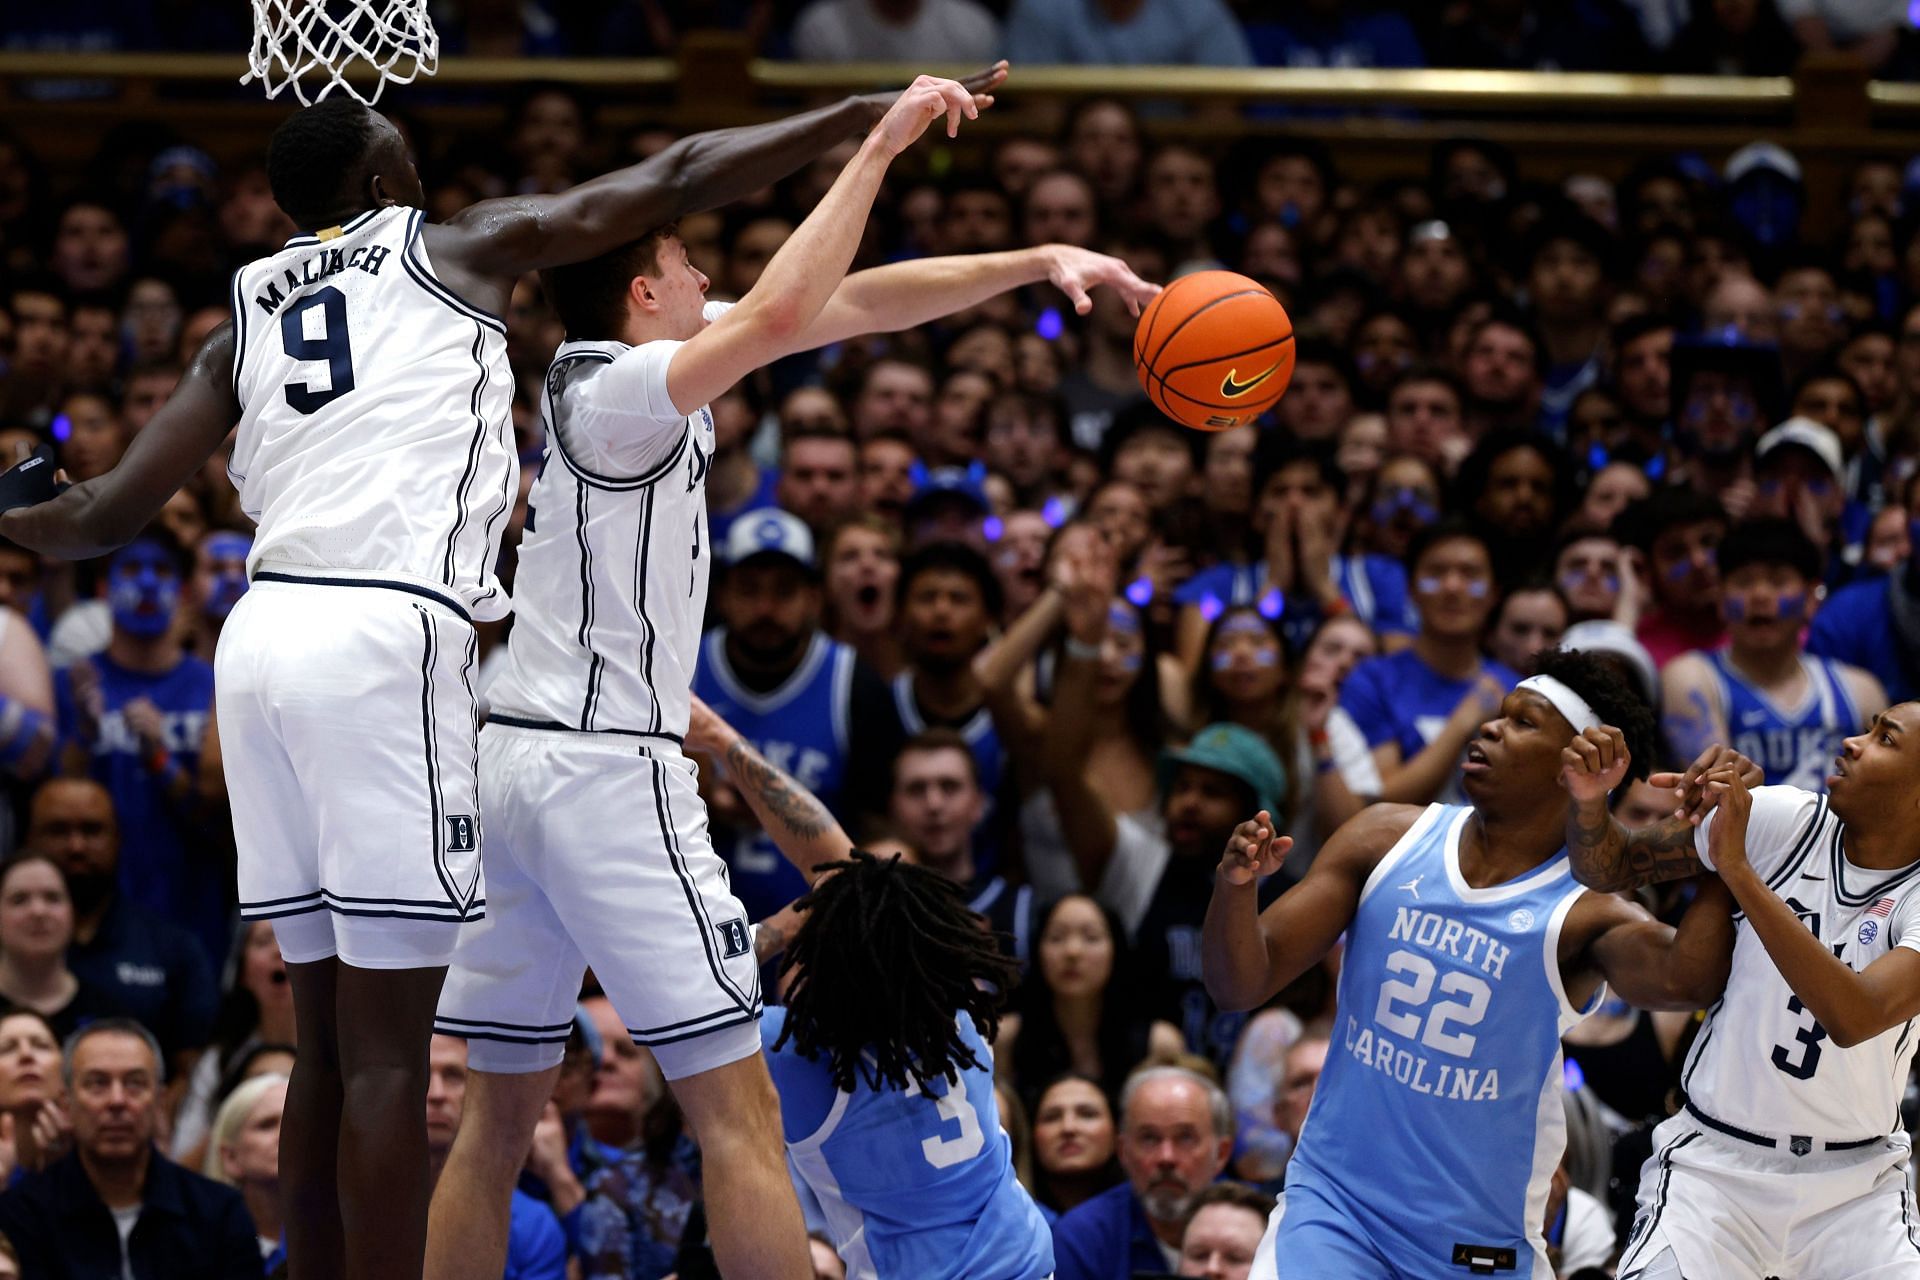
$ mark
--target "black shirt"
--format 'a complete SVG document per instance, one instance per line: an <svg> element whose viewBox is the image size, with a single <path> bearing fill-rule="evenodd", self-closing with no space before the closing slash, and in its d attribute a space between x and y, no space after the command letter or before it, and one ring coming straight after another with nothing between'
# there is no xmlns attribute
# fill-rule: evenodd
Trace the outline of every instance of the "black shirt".
<svg viewBox="0 0 1920 1280"><path fill-rule="evenodd" d="M218 992L202 947L188 931L115 893L91 941L73 943L68 952L68 967L82 982L107 995L154 1033L169 1057L181 1051L201 1049L209 1042L218 1007Z"/></svg>

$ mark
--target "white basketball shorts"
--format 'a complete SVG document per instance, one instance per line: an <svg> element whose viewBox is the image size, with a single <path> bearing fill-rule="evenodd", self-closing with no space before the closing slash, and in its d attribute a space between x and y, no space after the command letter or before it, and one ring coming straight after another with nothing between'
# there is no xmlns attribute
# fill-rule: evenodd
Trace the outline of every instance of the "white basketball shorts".
<svg viewBox="0 0 1920 1280"><path fill-rule="evenodd" d="M1823 1151L1816 1144L1803 1156L1723 1135L1683 1112L1663 1122L1654 1133L1654 1152L1641 1171L1636 1218L1617 1272L1622 1279L1652 1277L1715 1280L1722 1277L1776 1277L1781 1280L1920 1280L1920 1220L1915 1216L1904 1172L1911 1146L1902 1134L1860 1149Z"/></svg>
<svg viewBox="0 0 1920 1280"><path fill-rule="evenodd" d="M218 729L238 852L238 890L243 918L272 920L285 960L302 964L333 956L359 968L436 968L450 962L461 923L484 915L478 806L474 628L450 605L402 587L297 584L257 579L232 612L216 651L216 690Z"/></svg>
<svg viewBox="0 0 1920 1280"><path fill-rule="evenodd" d="M590 967L637 1043L649 1048L670 1081L758 1054L761 993L748 919L711 844L694 766L670 739L489 725L481 733L481 798L487 821L488 918L463 932L440 1002L436 1031L469 1039L469 1064L478 1070L522 1074L557 1065L563 1056L585 968Z"/></svg>

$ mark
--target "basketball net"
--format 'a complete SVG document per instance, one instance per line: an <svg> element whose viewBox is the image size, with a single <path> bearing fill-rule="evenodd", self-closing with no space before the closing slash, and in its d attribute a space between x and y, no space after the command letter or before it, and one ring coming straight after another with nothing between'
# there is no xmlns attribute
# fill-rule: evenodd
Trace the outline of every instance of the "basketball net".
<svg viewBox="0 0 1920 1280"><path fill-rule="evenodd" d="M437 67L439 40L427 11L427 0L250 0L254 19L254 39L248 55L249 71L239 82L261 81L270 100L290 86L303 106L322 100L337 86L369 106L377 102L387 82L410 83L419 75L433 75ZM347 79L348 70L377 73L369 96Z"/></svg>

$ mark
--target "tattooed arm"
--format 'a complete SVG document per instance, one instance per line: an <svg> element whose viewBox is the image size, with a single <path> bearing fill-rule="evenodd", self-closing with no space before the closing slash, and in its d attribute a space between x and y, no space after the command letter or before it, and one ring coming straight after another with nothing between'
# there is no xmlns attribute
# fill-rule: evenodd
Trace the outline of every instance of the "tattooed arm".
<svg viewBox="0 0 1920 1280"><path fill-rule="evenodd" d="M1697 827L1719 797L1701 782L1711 769L1730 763L1756 784L1760 776L1759 768L1729 748L1709 745L1684 773L1653 774L1648 780L1654 786L1674 791L1676 810L1652 826L1629 831L1612 816L1607 797L1624 781L1631 760L1621 732L1607 725L1576 735L1563 753L1562 784L1570 795L1565 836L1574 877L1589 888L1610 893L1692 876L1708 870L1696 847Z"/></svg>
<svg viewBox="0 0 1920 1280"><path fill-rule="evenodd" d="M852 848L852 840L824 804L789 775L773 765L696 696L685 744L691 749L705 753L723 765L730 780L785 856L811 881L820 865L845 859Z"/></svg>

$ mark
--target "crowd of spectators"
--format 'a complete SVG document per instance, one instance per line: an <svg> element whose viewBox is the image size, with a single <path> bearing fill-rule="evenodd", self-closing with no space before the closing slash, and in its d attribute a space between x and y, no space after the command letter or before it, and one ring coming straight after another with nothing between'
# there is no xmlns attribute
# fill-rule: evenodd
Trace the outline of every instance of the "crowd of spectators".
<svg viewBox="0 0 1920 1280"><path fill-rule="evenodd" d="M1001 56L1039 64L1258 66L1325 68L1470 68L1553 71L1661 71L1698 74L1783 75L1808 51L1850 51L1887 78L1911 78L1917 66L1909 8L1902 0L1454 0L1430 5L1382 0L618 0L428 0L445 52L481 56L671 56L690 31L729 30L770 56L818 62L943 60L985 62ZM81 51L138 50L236 50L247 46L246 12L168 0L117 0L80 7L49 6L9 15L0 48Z"/></svg>
<svg viewBox="0 0 1920 1280"><path fill-rule="evenodd" d="M1317 969L1252 1016L1216 1009L1201 982L1199 936L1215 862L1234 824L1265 807L1296 842L1277 894L1364 804L1455 799L1463 747L1545 647L1603 652L1662 715L1671 758L1742 731L1730 691L1754 686L1811 719L1743 746L1777 780L1818 781L1831 735L1920 688L1920 202L1896 156L1858 166L1832 243L1799 234L1807 200L1794 156L1762 143L1724 164L1623 156L1625 174L1523 174L1499 147L1463 138L1437 146L1425 171L1362 186L1308 141L1150 145L1124 102L1076 105L1061 133L957 148L942 178L892 178L857 263L1068 242L1116 253L1152 281L1222 265L1258 278L1286 304L1298 332L1292 388L1261 426L1203 435L1169 423L1144 402L1132 366L1133 317L1105 292L1083 320L1044 286L992 300L938 325L780 361L715 401L708 540L720 562L695 691L838 813L865 848L899 852L960 883L1025 970L998 1035L1001 1110L1028 1185L1056 1222L1060 1280L1154 1271L1242 1276L1271 1189L1279 1185L1326 1052L1334 973ZM210 658L246 579L249 528L219 455L130 546L75 566L0 545L0 998L0 1228L32 1274L73 1275L120 1248L140 1275L255 1276L280 1250L275 1134L298 1039L271 926L238 927ZM0 463L50 443L77 480L110 469L224 314L228 272L292 235L255 166L220 170L189 139L146 133L103 152L84 187L54 182L26 139L0 135ZM699 1153L650 1059L591 988L516 1204L512 1276L700 1275ZM1650 1121L1670 1113L1692 1020L1610 1005L1569 1038L1574 1138L1547 1224L1567 1271L1607 1261ZM579 101L549 89L526 97L504 135L422 148L429 204L440 215L490 193L554 189L593 173L597 155L649 155L663 136L601 137ZM839 153L729 210L686 218L678 230L716 297L742 294L832 176ZM803 887L712 764L701 769L717 844L756 919L787 905ZM542 456L539 402L559 327L530 277L507 317L524 496ZM428 1121L442 1156L459 1121L464 1047L436 1038ZM1623 821L1650 821L1660 800L1637 784L1620 799ZM509 624L481 628L486 672L501 658Z"/></svg>

